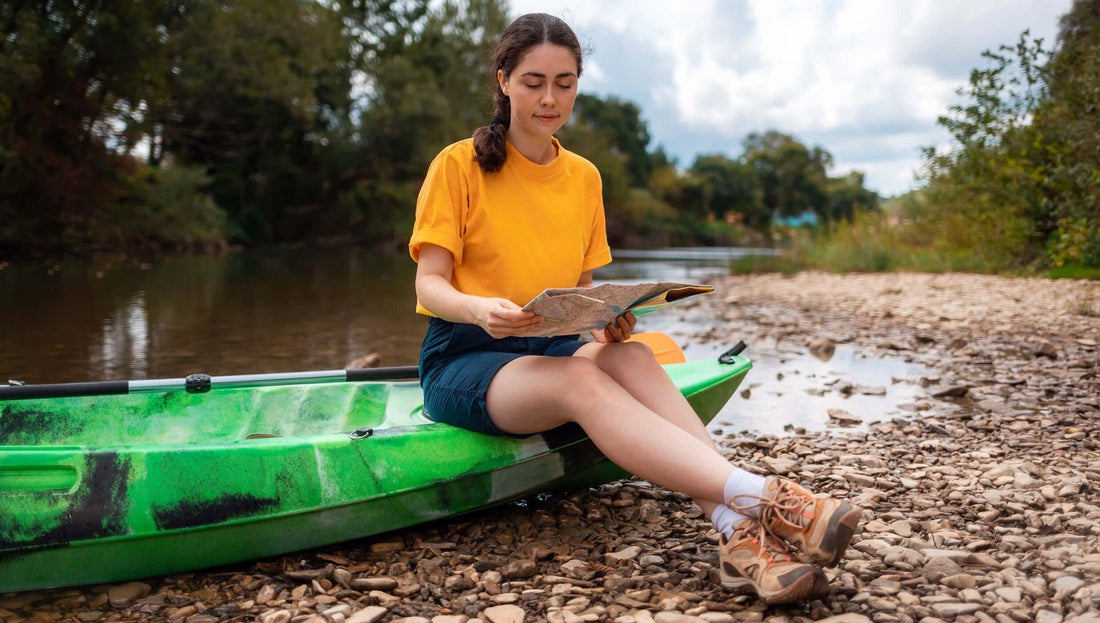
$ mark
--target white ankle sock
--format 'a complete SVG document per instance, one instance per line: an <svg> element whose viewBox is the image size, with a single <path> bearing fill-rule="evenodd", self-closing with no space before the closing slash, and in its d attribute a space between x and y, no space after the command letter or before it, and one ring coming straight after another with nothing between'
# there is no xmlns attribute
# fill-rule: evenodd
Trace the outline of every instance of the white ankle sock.
<svg viewBox="0 0 1100 623"><path fill-rule="evenodd" d="M747 495L754 496L762 495L766 478L741 469L734 469L724 486L724 500L743 506L750 506L759 500L754 497L738 497ZM731 538L735 525L750 516L754 517L758 515L756 508L746 509L746 514L739 513L723 503L715 507L710 516L715 528L724 534L726 538Z"/></svg>
<svg viewBox="0 0 1100 623"><path fill-rule="evenodd" d="M732 535L736 524L748 517L738 513L725 505L717 505L710 516L712 522L717 530L723 534L728 540Z"/></svg>
<svg viewBox="0 0 1100 623"><path fill-rule="evenodd" d="M724 488L724 503L747 507L743 512L746 515L755 517L759 514L754 505L759 501L756 497L740 497L744 496L759 496L763 495L766 478L738 468L733 471L726 481Z"/></svg>

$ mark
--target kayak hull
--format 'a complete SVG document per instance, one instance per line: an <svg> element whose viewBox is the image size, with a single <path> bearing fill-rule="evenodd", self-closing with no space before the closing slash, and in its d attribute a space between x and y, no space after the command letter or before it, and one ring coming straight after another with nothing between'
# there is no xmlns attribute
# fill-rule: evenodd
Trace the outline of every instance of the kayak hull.
<svg viewBox="0 0 1100 623"><path fill-rule="evenodd" d="M179 392L140 396L93 397L0 402L0 529L0 592L118 581L246 561L369 536L506 502L542 491L569 490L619 479L628 475L604 457L578 427L571 425L521 439L488 436L428 421L422 413L420 388L414 383L367 382L229 390L196 395ZM709 422L735 391L752 364L739 356L730 364L695 362L665 366L703 421Z"/></svg>

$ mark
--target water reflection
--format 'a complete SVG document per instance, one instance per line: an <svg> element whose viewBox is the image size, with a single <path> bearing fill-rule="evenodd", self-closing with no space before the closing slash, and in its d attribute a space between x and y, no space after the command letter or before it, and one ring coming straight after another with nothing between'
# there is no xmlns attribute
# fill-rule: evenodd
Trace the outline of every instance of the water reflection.
<svg viewBox="0 0 1100 623"><path fill-rule="evenodd" d="M832 353L822 344L811 343L805 346L771 340L760 342L738 333L736 325L727 326L729 333L716 341L703 341L693 337L703 333L710 333L714 326L713 320L698 313L677 312L674 307L665 313L647 315L639 318L638 329L666 332L685 348L685 355L692 360L716 357L742 338L749 343L744 354L753 361L753 367L735 398L725 405L711 424L711 430L731 435L749 431L784 435L791 426L821 431L837 424L829 418L829 409L841 409L859 420L861 425L912 414L904 408L928 396L918 384L919 377L932 374L926 367L896 358L876 356L844 344L832 345Z"/></svg>
<svg viewBox="0 0 1100 623"><path fill-rule="evenodd" d="M148 262L115 258L71 260L59 264L13 263L0 273L0 376L35 383L144 378L177 377L194 372L221 374L340 368L352 359L378 351L385 366L415 363L426 320L414 313L413 264L407 256L372 253L354 248L265 251L214 256L170 256Z"/></svg>
<svg viewBox="0 0 1100 623"><path fill-rule="evenodd" d="M97 343L94 343L89 352L89 361L91 369L101 371L105 378L117 378L121 374L129 373L133 376L144 376L148 373L149 343L149 328L144 291L137 291L127 305L115 311L105 320Z"/></svg>

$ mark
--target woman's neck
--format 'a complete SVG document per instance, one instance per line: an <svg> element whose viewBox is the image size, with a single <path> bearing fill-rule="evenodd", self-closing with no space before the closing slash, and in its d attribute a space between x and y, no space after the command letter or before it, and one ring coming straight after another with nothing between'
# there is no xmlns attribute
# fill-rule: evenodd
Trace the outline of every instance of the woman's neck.
<svg viewBox="0 0 1100 623"><path fill-rule="evenodd" d="M544 165L550 164L558 155L557 149L553 141L548 137L531 137L509 130L505 138L526 158L535 164Z"/></svg>

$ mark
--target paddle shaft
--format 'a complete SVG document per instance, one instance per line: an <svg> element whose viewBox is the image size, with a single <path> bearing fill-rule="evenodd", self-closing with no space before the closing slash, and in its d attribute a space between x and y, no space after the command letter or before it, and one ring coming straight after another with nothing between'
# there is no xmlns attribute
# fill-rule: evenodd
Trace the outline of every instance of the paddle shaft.
<svg viewBox="0 0 1100 623"><path fill-rule="evenodd" d="M243 375L213 376L197 374L182 378L121 381L89 382L0 386L0 400L111 395L174 391L187 391L191 393L201 393L214 389L221 389L309 383L351 382L414 379L418 378L419 372L416 366L374 368Z"/></svg>

